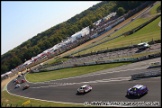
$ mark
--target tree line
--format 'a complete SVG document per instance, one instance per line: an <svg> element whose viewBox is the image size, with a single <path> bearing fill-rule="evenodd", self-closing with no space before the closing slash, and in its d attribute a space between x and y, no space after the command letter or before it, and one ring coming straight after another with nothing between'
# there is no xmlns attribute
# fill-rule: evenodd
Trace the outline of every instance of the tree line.
<svg viewBox="0 0 162 108"><path fill-rule="evenodd" d="M52 47L63 40L66 39L75 33L88 26L90 26L90 28L93 28L93 23L98 20L106 16L112 12L117 12L117 15L120 16L135 8L145 2L146 1L103 1L101 2L74 16L70 18L70 19L66 21L56 25L38 34L32 38L24 42L20 45L13 49L2 55L1 56L1 74L2 74L13 69L17 66L25 62L25 60L28 60L42 52L47 49Z"/></svg>

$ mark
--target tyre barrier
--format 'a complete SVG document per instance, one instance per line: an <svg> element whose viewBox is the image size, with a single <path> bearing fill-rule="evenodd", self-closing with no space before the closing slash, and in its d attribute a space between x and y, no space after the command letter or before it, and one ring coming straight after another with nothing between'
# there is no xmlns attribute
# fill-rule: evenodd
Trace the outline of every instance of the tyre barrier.
<svg viewBox="0 0 162 108"><path fill-rule="evenodd" d="M137 80L142 78L146 78L153 77L161 76L161 70L157 71L155 71L142 73L131 75L131 80Z"/></svg>

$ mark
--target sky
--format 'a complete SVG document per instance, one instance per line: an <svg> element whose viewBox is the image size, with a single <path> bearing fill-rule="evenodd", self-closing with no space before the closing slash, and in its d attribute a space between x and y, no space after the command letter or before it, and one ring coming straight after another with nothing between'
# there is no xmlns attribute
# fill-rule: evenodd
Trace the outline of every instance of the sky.
<svg viewBox="0 0 162 108"><path fill-rule="evenodd" d="M51 1L1 1L1 55L18 46L29 39L30 39L40 33L58 24L68 20L69 19L77 14L78 14L92 6L96 4L102 2L100 1Z"/></svg>

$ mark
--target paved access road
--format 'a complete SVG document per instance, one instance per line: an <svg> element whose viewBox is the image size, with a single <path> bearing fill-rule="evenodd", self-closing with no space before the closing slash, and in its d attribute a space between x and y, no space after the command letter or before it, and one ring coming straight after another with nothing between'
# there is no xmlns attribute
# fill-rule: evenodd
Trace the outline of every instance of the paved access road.
<svg viewBox="0 0 162 108"><path fill-rule="evenodd" d="M111 69L104 70L97 72L85 75L57 80L45 82L37 83L33 84L28 82L30 86L30 88L23 91L21 88L15 89L14 88L15 86L13 82L10 82L7 87L8 91L13 94L19 95L27 97L40 99L45 100L61 102L80 103L84 104L86 102L90 103L95 101L102 102L122 102L120 101L127 102L146 102L142 104L147 104L150 102L156 102L153 104L159 104L161 105L160 101L161 99L161 77L145 78L146 79L136 80L130 81L131 75L137 73L152 71L161 71L161 68L157 68L147 69L147 68L151 62L156 61L160 61L160 58L155 58L157 59L152 59L135 63ZM147 85L147 86L149 90L148 94L145 95L139 98L130 98L126 97L126 90L130 87L134 86L136 84L140 84ZM84 85L85 84L89 84L93 87L92 91L83 95L77 95L76 93L76 89L82 85ZM21 79L23 78L18 78Z"/></svg>

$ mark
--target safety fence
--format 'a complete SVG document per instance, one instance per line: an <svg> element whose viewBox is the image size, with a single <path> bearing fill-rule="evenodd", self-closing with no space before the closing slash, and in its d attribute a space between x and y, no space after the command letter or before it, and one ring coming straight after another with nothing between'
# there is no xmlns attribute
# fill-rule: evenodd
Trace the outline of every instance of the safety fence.
<svg viewBox="0 0 162 108"><path fill-rule="evenodd" d="M84 66L89 66L93 65L106 64L117 63L132 62L136 62L149 59L159 57L161 57L161 51L160 53L152 54L145 56L134 58L121 58L117 59L105 60L101 60L89 62L86 62L78 64L74 64L60 65L55 66L51 67L49 67L42 69L37 69L39 68L35 69L34 69L30 72L43 72L57 70L67 68L77 67Z"/></svg>
<svg viewBox="0 0 162 108"><path fill-rule="evenodd" d="M155 62L151 63L149 67L147 68L152 68L161 67L161 62L157 61L159 62Z"/></svg>
<svg viewBox="0 0 162 108"><path fill-rule="evenodd" d="M74 56L72 57L84 57L97 54L109 52L117 51L127 49L133 48L137 48L139 46L136 44L132 45L123 47L121 47L110 49L108 48L103 50L95 51L97 52L92 52L85 54ZM161 40L153 40L153 39L147 43L150 45L157 43L161 43ZM71 58L71 56L67 56L64 58ZM115 36L114 38L116 38Z"/></svg>
<svg viewBox="0 0 162 108"><path fill-rule="evenodd" d="M70 66L75 63L75 64L79 64L82 63L83 65L84 61L86 65L88 61L89 62L92 62L92 64L94 64L93 62L99 61L104 60L104 61L107 60L119 58L124 57L129 58L130 55L131 57L138 52L138 48L132 48L128 47L128 49L124 49L124 47L121 48L120 47L118 51L113 51L113 48L112 51L103 51L102 53L100 52L96 52L95 54L87 56L79 57L74 57L66 61L61 61L56 63L48 64L40 65L35 68L38 68L34 70L36 70L45 69L43 68L52 67L60 67L60 65L64 65L65 66L70 65ZM160 40L158 41L152 41L150 43L149 41L150 45L158 42L162 42ZM152 51L153 50L149 50L152 49L152 47L150 47L150 49L146 49L148 50L142 53L148 52L146 53L148 53Z"/></svg>
<svg viewBox="0 0 162 108"><path fill-rule="evenodd" d="M159 71L155 71L145 72L137 74L131 75L131 80L135 80L139 79L144 78L154 77L161 76L161 70L157 70Z"/></svg>

